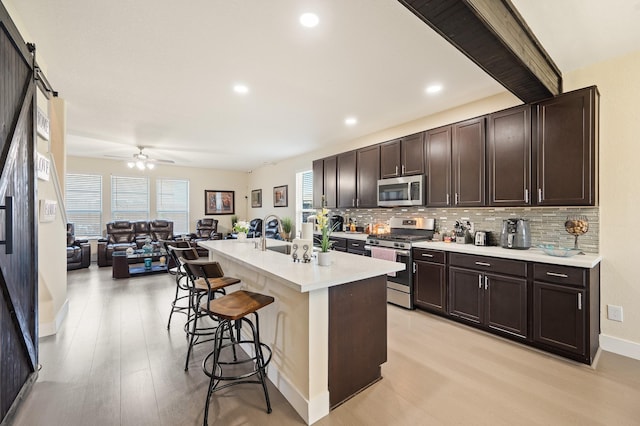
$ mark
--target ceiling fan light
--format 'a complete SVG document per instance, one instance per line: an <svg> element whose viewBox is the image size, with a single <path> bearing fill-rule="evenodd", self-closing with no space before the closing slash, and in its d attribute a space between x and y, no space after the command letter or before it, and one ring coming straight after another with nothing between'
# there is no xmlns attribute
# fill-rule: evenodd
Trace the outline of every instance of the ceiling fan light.
<svg viewBox="0 0 640 426"><path fill-rule="evenodd" d="M145 163L143 161L139 160L136 163L136 167L140 170L144 170L145 168Z"/></svg>
<svg viewBox="0 0 640 426"><path fill-rule="evenodd" d="M147 162L146 167L150 170L154 169L155 165L152 163L148 163Z"/></svg>
<svg viewBox="0 0 640 426"><path fill-rule="evenodd" d="M131 161L127 162L127 164L128 168L132 168L135 167L135 163L132 161Z"/></svg>

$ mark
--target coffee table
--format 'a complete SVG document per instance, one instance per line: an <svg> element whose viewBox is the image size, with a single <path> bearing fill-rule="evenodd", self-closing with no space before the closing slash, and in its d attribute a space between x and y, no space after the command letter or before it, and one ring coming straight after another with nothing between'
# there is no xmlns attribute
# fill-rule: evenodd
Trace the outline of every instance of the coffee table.
<svg viewBox="0 0 640 426"><path fill-rule="evenodd" d="M168 271L167 264L167 255L166 250L162 249L150 253L146 253L141 250L136 250L133 254L128 254L123 251L117 251L112 254L112 278L117 279L161 273L165 273ZM151 266L147 267L143 264L129 264L130 259L151 259ZM161 256L165 257L165 263L158 262Z"/></svg>

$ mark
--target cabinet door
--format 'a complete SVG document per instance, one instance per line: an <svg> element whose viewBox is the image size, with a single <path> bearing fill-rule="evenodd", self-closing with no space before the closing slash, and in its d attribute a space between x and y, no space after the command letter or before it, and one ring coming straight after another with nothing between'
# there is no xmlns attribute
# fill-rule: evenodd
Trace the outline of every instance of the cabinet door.
<svg viewBox="0 0 640 426"><path fill-rule="evenodd" d="M533 286L533 325L534 341L580 355L585 355L585 337L586 317L585 313L588 306L585 299L585 291L579 289L553 284L534 281Z"/></svg>
<svg viewBox="0 0 640 426"><path fill-rule="evenodd" d="M401 140L397 140L383 143L380 146L380 173L382 178L386 178L400 176L401 172Z"/></svg>
<svg viewBox="0 0 640 426"><path fill-rule="evenodd" d="M401 155L402 159L401 164L401 173L404 175L409 175L424 174L424 131L416 134L408 136L402 139L401 146Z"/></svg>
<svg viewBox="0 0 640 426"><path fill-rule="evenodd" d="M489 204L493 206L522 206L531 204L531 122L530 105L523 106L492 114L488 117L487 144Z"/></svg>
<svg viewBox="0 0 640 426"><path fill-rule="evenodd" d="M476 271L453 267L449 267L449 315L460 318L475 323L480 323L482 316L482 305L481 301L482 291L484 283L483 278L483 274Z"/></svg>
<svg viewBox="0 0 640 426"><path fill-rule="evenodd" d="M380 149L379 145L357 150L357 194L356 207L377 207L377 184L380 174Z"/></svg>
<svg viewBox="0 0 640 426"><path fill-rule="evenodd" d="M337 204L337 156L333 156L324 159L324 191L326 207L329 208L336 208Z"/></svg>
<svg viewBox="0 0 640 426"><path fill-rule="evenodd" d="M528 338L527 293L527 280L523 278L517 278L494 274L485 274L484 279L484 310L485 314L484 323L489 328L503 331L522 338Z"/></svg>
<svg viewBox="0 0 640 426"><path fill-rule="evenodd" d="M430 130L425 133L425 162L426 184L426 203L427 207L445 207L450 205L451 181L451 126L446 126L441 128Z"/></svg>
<svg viewBox="0 0 640 426"><path fill-rule="evenodd" d="M537 189L537 205L597 205L597 171L598 128L597 123L598 93L595 86L562 95L538 104L536 115Z"/></svg>
<svg viewBox="0 0 640 426"><path fill-rule="evenodd" d="M414 304L418 307L432 311L445 313L445 294L446 270L445 265L431 262L415 261L414 286Z"/></svg>
<svg viewBox="0 0 640 426"><path fill-rule="evenodd" d="M458 123L453 126L452 154L453 162L452 169L453 173L454 205L462 207L476 207L485 205L485 130L484 117Z"/></svg>
<svg viewBox="0 0 640 426"><path fill-rule="evenodd" d="M313 184L313 208L317 209L322 207L322 197L324 194L324 159L319 159L312 162Z"/></svg>
<svg viewBox="0 0 640 426"><path fill-rule="evenodd" d="M352 152L343 153L337 156L337 192L338 196L337 203L337 208L345 208L356 207L356 172L357 162L356 151L350 151Z"/></svg>

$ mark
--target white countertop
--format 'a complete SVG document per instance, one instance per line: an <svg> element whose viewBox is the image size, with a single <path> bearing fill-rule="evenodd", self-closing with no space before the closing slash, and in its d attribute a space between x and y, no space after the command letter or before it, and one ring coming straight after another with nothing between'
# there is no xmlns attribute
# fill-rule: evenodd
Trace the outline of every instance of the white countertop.
<svg viewBox="0 0 640 426"><path fill-rule="evenodd" d="M427 242L414 243L411 247L418 248L422 248L469 254L519 260L551 264L588 268L593 268L601 262L602 256L593 254L577 255L570 257L556 257L548 255L538 248L534 247L527 250L507 249L501 247L491 246L476 246L472 244L465 244L438 242Z"/></svg>
<svg viewBox="0 0 640 426"><path fill-rule="evenodd" d="M254 248L254 238L245 241L235 240L216 240L204 241L197 243L212 252L213 258L224 257L240 263L249 268L279 280L301 292L305 292L325 288L400 271L405 269L405 264L334 251L331 252L332 262L331 266L318 266L316 258L309 263L293 262L291 256L268 250L264 251ZM284 245L290 244L277 240L267 239L267 246Z"/></svg>
<svg viewBox="0 0 640 426"><path fill-rule="evenodd" d="M361 232L349 232L335 231L330 234L330 236L334 237L350 239L358 240L362 241L366 241L367 238L369 234ZM315 235L320 235L320 233L318 232L314 232Z"/></svg>

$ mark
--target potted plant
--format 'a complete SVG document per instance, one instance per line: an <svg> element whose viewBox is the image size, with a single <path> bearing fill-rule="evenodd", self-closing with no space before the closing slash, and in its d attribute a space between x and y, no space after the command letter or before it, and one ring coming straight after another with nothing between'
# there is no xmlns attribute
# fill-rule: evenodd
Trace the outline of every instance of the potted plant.
<svg viewBox="0 0 640 426"><path fill-rule="evenodd" d="M321 233L320 246L321 251L318 254L318 265L323 266L327 266L331 264L330 254L330 250L333 243L330 239L330 235L333 229L331 229L328 215L329 211L324 207L325 203L325 199L323 194L322 201L323 208L318 212L316 220Z"/></svg>
<svg viewBox="0 0 640 426"><path fill-rule="evenodd" d="M245 221L236 221L233 227L233 233L234 231L237 235L237 240L242 241L246 240L248 231L249 231L249 224Z"/></svg>
<svg viewBox="0 0 640 426"><path fill-rule="evenodd" d="M284 240L289 240L291 235L292 227L292 219L288 217L283 217L281 220L282 231L282 235L281 235Z"/></svg>

